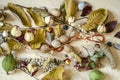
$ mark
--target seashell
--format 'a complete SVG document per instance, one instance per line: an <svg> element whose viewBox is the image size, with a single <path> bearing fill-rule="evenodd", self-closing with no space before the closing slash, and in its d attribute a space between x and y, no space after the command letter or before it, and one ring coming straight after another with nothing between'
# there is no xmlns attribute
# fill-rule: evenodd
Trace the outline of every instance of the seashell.
<svg viewBox="0 0 120 80"><path fill-rule="evenodd" d="M59 9L55 8L50 11L50 12L52 15L57 17L60 16L61 12Z"/></svg>
<svg viewBox="0 0 120 80"><path fill-rule="evenodd" d="M51 25L53 24L54 20L52 16L46 16L45 19L45 23Z"/></svg>
<svg viewBox="0 0 120 80"><path fill-rule="evenodd" d="M28 30L25 34L24 39L28 42L32 41L33 39L34 41L34 34L32 32L28 32Z"/></svg>
<svg viewBox="0 0 120 80"><path fill-rule="evenodd" d="M70 45L68 44L64 46L64 51L68 53L72 52L73 51L73 47Z"/></svg>
<svg viewBox="0 0 120 80"><path fill-rule="evenodd" d="M85 1L80 2L78 4L78 8L79 10L83 10L84 7L88 5L90 5Z"/></svg>
<svg viewBox="0 0 120 80"><path fill-rule="evenodd" d="M49 46L47 45L42 45L40 49L42 52L46 52L50 50Z"/></svg>
<svg viewBox="0 0 120 80"><path fill-rule="evenodd" d="M15 37L19 37L23 34L22 33L19 27L18 26L14 26L11 31L11 35Z"/></svg>
<svg viewBox="0 0 120 80"><path fill-rule="evenodd" d="M8 37L8 32L7 31L3 31L2 36L4 37Z"/></svg>
<svg viewBox="0 0 120 80"><path fill-rule="evenodd" d="M64 42L68 41L68 37L64 35L63 35L59 37L59 41L62 43L66 43Z"/></svg>
<svg viewBox="0 0 120 80"><path fill-rule="evenodd" d="M116 49L120 50L120 44L115 43L114 46Z"/></svg>
<svg viewBox="0 0 120 80"><path fill-rule="evenodd" d="M57 48L61 46L61 45L60 41L56 40L53 40L52 43L51 43L54 48Z"/></svg>
<svg viewBox="0 0 120 80"><path fill-rule="evenodd" d="M97 27L97 31L100 33L102 33L106 32L106 27L104 25L100 25Z"/></svg>

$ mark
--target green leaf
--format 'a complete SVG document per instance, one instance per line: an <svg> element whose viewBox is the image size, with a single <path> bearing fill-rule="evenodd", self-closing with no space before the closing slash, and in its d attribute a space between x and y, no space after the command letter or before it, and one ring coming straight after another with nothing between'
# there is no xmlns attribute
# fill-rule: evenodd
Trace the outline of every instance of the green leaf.
<svg viewBox="0 0 120 80"><path fill-rule="evenodd" d="M37 29L34 40L32 41L31 41L30 45L31 49L36 49L40 48L41 44L45 42L46 34L46 33L45 29L42 28L38 30Z"/></svg>
<svg viewBox="0 0 120 80"><path fill-rule="evenodd" d="M3 23L4 25L0 27L0 33L7 30L8 31L10 32L13 26L14 25L12 25L8 23Z"/></svg>
<svg viewBox="0 0 120 80"><path fill-rule="evenodd" d="M27 11L30 15L34 21L34 23L38 26L46 26L46 24L44 18L36 12L35 13L35 9L34 11L31 7L31 9L27 9Z"/></svg>
<svg viewBox="0 0 120 80"><path fill-rule="evenodd" d="M65 0L65 5L66 17L66 22L70 16L75 16L75 14L77 11L78 10L77 5L78 5L77 2L76 2L73 0Z"/></svg>
<svg viewBox="0 0 120 80"><path fill-rule="evenodd" d="M21 20L21 21L24 26L31 27L31 22L28 16L25 12L24 9L17 5L12 3L8 3L8 7L10 10L11 11L17 15Z"/></svg>
<svg viewBox="0 0 120 80"><path fill-rule="evenodd" d="M41 80L62 80L62 75L64 71L64 68L61 66L58 67L43 77Z"/></svg>
<svg viewBox="0 0 120 80"><path fill-rule="evenodd" d="M101 8L97 10L96 10L92 12L91 12L89 16L86 24L81 27L86 31L93 30L91 29L95 29L99 26L98 25L104 24L103 23L106 19L108 15L108 11L102 8Z"/></svg>
<svg viewBox="0 0 120 80"><path fill-rule="evenodd" d="M21 42L20 44L17 40L13 39L9 39L11 40L7 40L8 46L10 51L11 50L17 50L21 48L22 47Z"/></svg>

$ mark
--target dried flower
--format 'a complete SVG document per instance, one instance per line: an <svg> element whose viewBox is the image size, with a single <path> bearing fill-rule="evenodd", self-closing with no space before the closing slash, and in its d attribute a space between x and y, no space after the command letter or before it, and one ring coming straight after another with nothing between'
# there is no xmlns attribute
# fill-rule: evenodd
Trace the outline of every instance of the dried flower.
<svg viewBox="0 0 120 80"><path fill-rule="evenodd" d="M75 19L75 17L70 16L68 19L69 24L73 23Z"/></svg>
<svg viewBox="0 0 120 80"><path fill-rule="evenodd" d="M32 32L28 32L28 30L25 34L24 39L28 42L32 41L33 39L34 41L34 34Z"/></svg>
<svg viewBox="0 0 120 80"><path fill-rule="evenodd" d="M8 32L7 31L3 31L2 37L3 36L4 37L8 37Z"/></svg>
<svg viewBox="0 0 120 80"><path fill-rule="evenodd" d="M97 27L97 31L100 33L102 33L106 32L106 27L104 25L100 25Z"/></svg>
<svg viewBox="0 0 120 80"><path fill-rule="evenodd" d="M48 16L46 17L45 18L45 23L51 25L53 24L54 20L52 16Z"/></svg>
<svg viewBox="0 0 120 80"><path fill-rule="evenodd" d="M15 37L17 37L21 36L22 33L19 27L18 26L14 26L11 31L11 35Z"/></svg>

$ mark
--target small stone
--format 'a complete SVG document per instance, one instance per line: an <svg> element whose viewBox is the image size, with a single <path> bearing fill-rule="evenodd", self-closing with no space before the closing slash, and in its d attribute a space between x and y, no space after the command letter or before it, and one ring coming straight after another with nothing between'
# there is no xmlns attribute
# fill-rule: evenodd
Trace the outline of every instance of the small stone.
<svg viewBox="0 0 120 80"><path fill-rule="evenodd" d="M90 5L85 1L80 2L78 4L78 8L79 10L83 10L84 7L88 5Z"/></svg>
<svg viewBox="0 0 120 80"><path fill-rule="evenodd" d="M115 43L114 46L116 49L120 50L120 44Z"/></svg>
<svg viewBox="0 0 120 80"><path fill-rule="evenodd" d="M112 47L112 42L107 42L107 45L110 47Z"/></svg>

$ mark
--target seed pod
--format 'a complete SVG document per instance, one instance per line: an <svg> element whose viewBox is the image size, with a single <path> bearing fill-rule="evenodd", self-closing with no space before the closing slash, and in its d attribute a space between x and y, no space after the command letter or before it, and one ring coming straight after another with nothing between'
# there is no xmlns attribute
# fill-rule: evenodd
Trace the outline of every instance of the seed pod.
<svg viewBox="0 0 120 80"><path fill-rule="evenodd" d="M16 65L16 61L13 56L12 54L5 56L2 62L2 66L4 70L8 73L10 71L14 70Z"/></svg>
<svg viewBox="0 0 120 80"><path fill-rule="evenodd" d="M29 27L31 27L31 22L29 18L25 12L22 8L12 3L8 3L8 8L14 13L21 19L23 25Z"/></svg>

